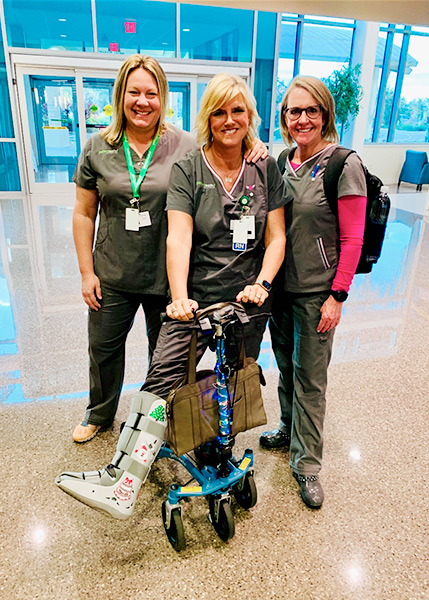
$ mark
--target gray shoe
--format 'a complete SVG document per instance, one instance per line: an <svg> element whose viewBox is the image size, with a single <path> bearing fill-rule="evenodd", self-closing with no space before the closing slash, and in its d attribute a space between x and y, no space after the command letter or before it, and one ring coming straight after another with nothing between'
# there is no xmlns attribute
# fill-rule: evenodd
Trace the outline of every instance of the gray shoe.
<svg viewBox="0 0 429 600"><path fill-rule="evenodd" d="M306 476L293 472L293 475L300 485L300 491L303 502L309 507L313 509L318 509L322 506L324 499L324 492L317 475Z"/></svg>

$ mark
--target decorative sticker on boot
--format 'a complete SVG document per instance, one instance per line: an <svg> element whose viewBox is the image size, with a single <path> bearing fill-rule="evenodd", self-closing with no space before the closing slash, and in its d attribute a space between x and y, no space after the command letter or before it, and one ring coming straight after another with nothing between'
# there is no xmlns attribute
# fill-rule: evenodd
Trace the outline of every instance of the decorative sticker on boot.
<svg viewBox="0 0 429 600"><path fill-rule="evenodd" d="M165 412L164 405L157 405L159 406L148 415L152 418L157 421L161 421L162 422L166 420L165 416Z"/></svg>
<svg viewBox="0 0 429 600"><path fill-rule="evenodd" d="M133 480L127 477L114 489L113 492L116 498L121 501L130 501L132 493L132 488Z"/></svg>
<svg viewBox="0 0 429 600"><path fill-rule="evenodd" d="M137 454L136 458L138 458L141 462L146 463L148 460L148 449L146 445L142 445L141 447L134 450L135 454Z"/></svg>

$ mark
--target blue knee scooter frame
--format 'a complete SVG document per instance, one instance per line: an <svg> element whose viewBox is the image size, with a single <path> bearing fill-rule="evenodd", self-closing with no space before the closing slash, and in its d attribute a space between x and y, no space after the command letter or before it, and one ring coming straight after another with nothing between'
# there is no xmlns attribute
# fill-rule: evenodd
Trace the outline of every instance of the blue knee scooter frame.
<svg viewBox="0 0 429 600"><path fill-rule="evenodd" d="M213 467L209 464L202 464L187 454L177 457L165 443L158 454L158 458L168 457L179 462L190 474L195 483L183 486L171 484L167 500L163 502L162 509L163 521L167 536L173 547L178 551L182 550L186 544L182 519L180 501L184 498L196 496L207 496L209 500L209 518L220 538L224 541L231 539L235 532L234 518L231 509L231 491L240 505L244 510L253 507L257 500L257 492L253 476L253 450L246 449L240 461L231 456L234 438L231 434L231 403L229 395L228 382L230 369L226 362L225 351L225 329L234 323L239 322L245 323L249 319L240 303L221 303L197 312L195 321L207 324L207 319L210 318L211 328L214 333L216 352L217 396L219 408L219 437L210 445Z"/></svg>

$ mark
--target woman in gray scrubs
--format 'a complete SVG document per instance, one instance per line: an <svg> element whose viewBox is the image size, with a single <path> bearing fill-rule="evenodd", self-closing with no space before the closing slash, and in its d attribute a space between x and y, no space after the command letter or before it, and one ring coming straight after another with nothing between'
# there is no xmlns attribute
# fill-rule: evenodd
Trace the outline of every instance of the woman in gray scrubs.
<svg viewBox="0 0 429 600"><path fill-rule="evenodd" d="M219 301L242 301L249 314L255 315L244 328L244 341L247 355L257 358L267 319L271 283L282 263L285 249L284 216L284 183L275 161L270 157L255 164L247 164L243 155L252 147L259 121L253 96L240 78L220 73L211 80L203 96L196 126L199 141L203 146L175 164L172 169L167 200L168 224L167 253L167 268L172 300L167 309L168 319L163 323L151 364L142 392L133 399L130 414L118 442L117 451L110 465L99 471L80 473L63 473L56 479L59 487L76 498L117 518L126 519L133 511L140 489L159 450L166 424L165 401L173 383L185 374L192 327L193 311ZM201 358L211 337L198 333L197 360ZM226 342L227 360L235 361L236 344Z"/></svg>
<svg viewBox="0 0 429 600"><path fill-rule="evenodd" d="M90 381L89 403L83 420L73 431L74 442L86 442L93 438L101 427L108 427L114 420L124 378L125 342L140 304L145 314L150 363L161 325L161 313L166 310L168 285L165 264L165 242L167 231L165 209L168 181L172 164L196 147L195 139L188 133L166 124L165 115L168 99L168 84L165 74L155 58L134 54L124 62L116 79L113 95L113 118L110 126L88 140L81 154L73 179L76 184L76 200L73 218L73 231L82 281L82 295L89 308L88 331L89 335ZM256 160L267 151L259 140L247 160ZM99 224L94 252L93 245L97 213Z"/></svg>
<svg viewBox="0 0 429 600"><path fill-rule="evenodd" d="M324 192L323 179L327 163L338 142L338 136L335 126L335 108L332 96L323 82L313 77L296 76L288 87L281 106L281 128L283 136L288 145L296 144L288 154L284 175L288 202L285 209L287 241L285 262L281 272L281 283L274 293L272 316L270 323L271 338L280 373L278 390L281 410L280 424L277 429L263 433L260 438L262 448L271 449L290 446L290 465L294 476L298 480L302 499L307 506L316 509L321 507L325 496L318 476L322 466L323 430L326 402L327 371L330 360L335 327L339 324L343 305L359 260L362 245L366 206L366 183L361 161L355 153L349 154L338 182L338 220L331 210Z"/></svg>

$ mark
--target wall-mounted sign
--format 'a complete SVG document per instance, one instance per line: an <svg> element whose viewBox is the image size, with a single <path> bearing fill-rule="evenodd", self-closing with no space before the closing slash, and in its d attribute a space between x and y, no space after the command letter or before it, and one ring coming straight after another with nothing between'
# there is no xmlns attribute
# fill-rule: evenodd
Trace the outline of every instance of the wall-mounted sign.
<svg viewBox="0 0 429 600"><path fill-rule="evenodd" d="M134 21L130 21L132 22L125 22L125 32L128 33L136 33L136 22Z"/></svg>

